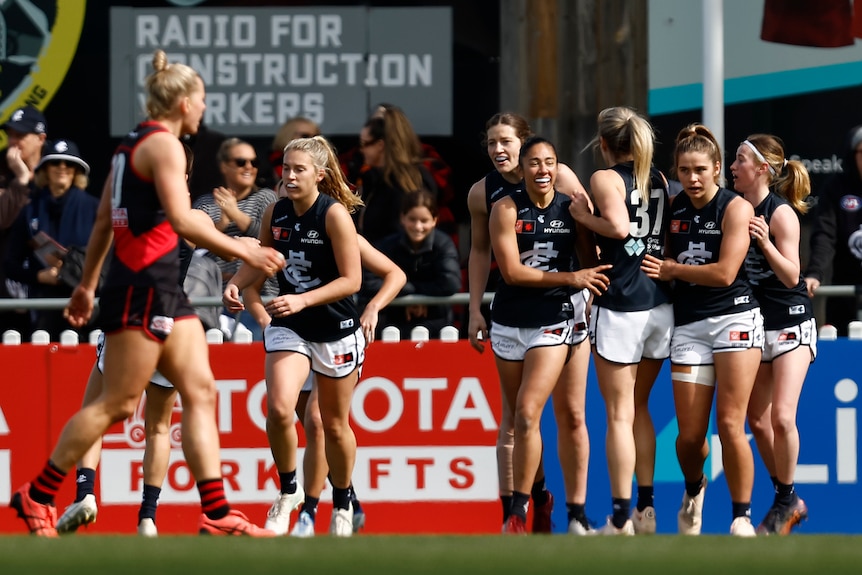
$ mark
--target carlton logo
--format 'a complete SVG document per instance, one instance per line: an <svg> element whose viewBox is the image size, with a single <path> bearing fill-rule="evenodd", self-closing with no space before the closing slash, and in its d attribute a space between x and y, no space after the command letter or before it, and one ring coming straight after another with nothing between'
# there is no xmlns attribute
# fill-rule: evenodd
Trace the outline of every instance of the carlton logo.
<svg viewBox="0 0 862 575"><path fill-rule="evenodd" d="M855 212L859 210L862 205L862 201L859 197L851 195L847 195L842 197L840 201L841 208L846 211L851 212Z"/></svg>

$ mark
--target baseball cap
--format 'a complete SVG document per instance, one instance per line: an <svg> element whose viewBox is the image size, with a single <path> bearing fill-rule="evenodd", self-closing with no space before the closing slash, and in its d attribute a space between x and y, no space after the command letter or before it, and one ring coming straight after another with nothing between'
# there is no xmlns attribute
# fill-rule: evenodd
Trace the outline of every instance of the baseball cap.
<svg viewBox="0 0 862 575"><path fill-rule="evenodd" d="M60 139L55 141L46 148L41 159L36 167L37 171L46 163L56 160L62 160L71 163L73 163L82 168L85 175L89 174L90 168L88 164L83 160L76 144L70 140Z"/></svg>
<svg viewBox="0 0 862 575"><path fill-rule="evenodd" d="M32 106L28 105L14 111L10 118L1 127L5 130L12 129L22 133L47 134L47 124L44 116L39 110Z"/></svg>

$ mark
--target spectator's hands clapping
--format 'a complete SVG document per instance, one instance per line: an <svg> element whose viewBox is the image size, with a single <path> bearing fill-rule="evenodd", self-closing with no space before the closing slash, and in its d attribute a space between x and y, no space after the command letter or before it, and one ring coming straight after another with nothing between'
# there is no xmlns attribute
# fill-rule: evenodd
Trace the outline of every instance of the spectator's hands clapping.
<svg viewBox="0 0 862 575"><path fill-rule="evenodd" d="M226 187L221 186L213 189L213 195L216 202L220 208L224 217L231 221L235 220L235 215L239 210L234 192Z"/></svg>

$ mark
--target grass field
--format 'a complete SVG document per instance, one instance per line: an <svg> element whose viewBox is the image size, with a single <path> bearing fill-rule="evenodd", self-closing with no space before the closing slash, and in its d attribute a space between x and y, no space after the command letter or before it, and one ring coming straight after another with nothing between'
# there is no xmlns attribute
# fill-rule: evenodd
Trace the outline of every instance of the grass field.
<svg viewBox="0 0 862 575"><path fill-rule="evenodd" d="M808 535L747 539L718 536L684 537L677 536L576 538L564 536L361 536L345 540L322 537L306 540L286 538L267 540L186 536L143 539L133 536L73 536L52 540L23 536L0 536L0 572L4 575L103 573L159 575L213 573L248 575L268 573L312 575L338 572L345 575L424 574L449 575L457 573L506 575L619 573L636 575L647 574L727 575L793 573L858 574L862 569L862 537Z"/></svg>

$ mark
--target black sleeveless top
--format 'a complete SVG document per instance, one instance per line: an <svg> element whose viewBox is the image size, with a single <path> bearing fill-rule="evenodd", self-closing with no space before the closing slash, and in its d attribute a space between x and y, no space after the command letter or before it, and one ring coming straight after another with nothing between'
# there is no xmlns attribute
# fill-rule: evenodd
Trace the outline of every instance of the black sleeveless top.
<svg viewBox="0 0 862 575"><path fill-rule="evenodd" d="M172 292L180 282L179 236L174 232L160 203L153 180L144 180L133 170L131 158L136 147L153 133L169 131L159 123L148 121L140 124L122 140L112 159L113 180L112 195L112 223L114 234L114 245L104 287L146 286Z"/></svg>
<svg viewBox="0 0 862 575"><path fill-rule="evenodd" d="M570 199L556 191L554 199L546 209L537 208L525 191L511 195L517 210L516 232L521 263L530 267L552 272L565 272L574 270L577 263L574 249L575 241L575 223L569 212ZM572 288L566 287L530 287L511 285L501 281L496 291L491 310L492 321L510 327L539 327L558 323L574 317L571 299Z"/></svg>
<svg viewBox="0 0 862 575"><path fill-rule="evenodd" d="M270 226L275 248L285 256L285 267L277 273L279 295L305 293L328 283L340 277L331 242L326 232L326 214L336 200L321 192L313 205L301 216L296 215L292 201L286 198L280 200L274 205ZM354 332L359 326L359 316L352 296L324 305L308 307L297 313L284 317L273 318L271 325L290 328L307 341L314 342L336 341Z"/></svg>
<svg viewBox="0 0 862 575"><path fill-rule="evenodd" d="M525 190L523 180L513 184L504 178L498 170L493 170L485 176L485 201L488 215L492 207L495 202L516 192Z"/></svg>
<svg viewBox="0 0 862 575"><path fill-rule="evenodd" d="M626 191L625 201L630 221L628 235L622 239L610 238L596 234L596 240L601 252L600 263L613 265L612 269L605 271L611 281L608 290L595 300L596 305L616 311L636 311L647 310L670 301L670 283L651 279L639 268L645 255L649 254L659 258L663 256L670 214L668 193L660 172L653 167L650 176L650 199L645 205L640 193L635 187L632 162L627 162L610 168L622 177ZM596 216L601 212L596 207Z"/></svg>
<svg viewBox="0 0 862 575"><path fill-rule="evenodd" d="M745 267L756 298L760 304L764 322L764 328L768 330L777 330L799 324L813 317L812 302L807 292L807 288L801 273L796 285L792 288L787 288L775 274L756 241L752 241L745 262ZM765 199L755 208L755 217L764 216L767 226L770 222L772 215L780 205L790 205L785 199L773 193L769 193ZM770 240L775 240L770 234Z"/></svg>
<svg viewBox="0 0 862 575"><path fill-rule="evenodd" d="M680 264L701 265L717 262L720 257L722 234L722 221L728 204L735 199L745 201L738 194L720 187L714 198L701 209L694 208L689 198L684 192L677 195L673 204L670 226L670 253ZM711 317L737 313L759 307L748 281L743 264L729 287L708 287L678 280L674 282L673 294L675 325L683 325Z"/></svg>

